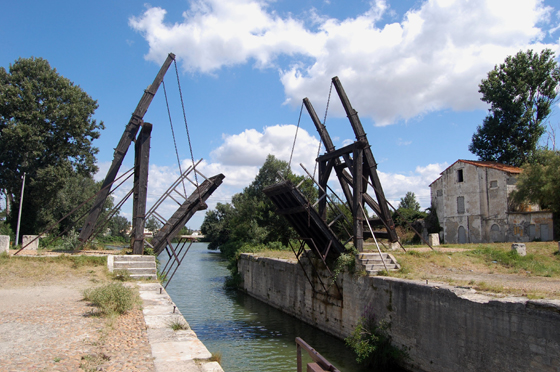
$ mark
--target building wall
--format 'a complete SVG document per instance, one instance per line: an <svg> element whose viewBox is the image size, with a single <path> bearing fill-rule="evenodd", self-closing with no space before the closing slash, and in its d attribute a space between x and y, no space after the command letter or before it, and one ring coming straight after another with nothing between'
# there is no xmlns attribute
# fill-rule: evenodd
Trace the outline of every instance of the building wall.
<svg viewBox="0 0 560 372"><path fill-rule="evenodd" d="M528 215L523 217L521 212L515 213L515 217L510 217L510 194L515 189L516 177L508 172L488 167L477 166L459 161L444 171L440 177L430 185L432 198L432 205L435 206L440 224L443 228L440 238L446 243L471 243L516 241L523 242L530 241L541 236L540 231L542 225L548 225L544 230L549 229L548 240L552 240L552 217L550 213L532 216ZM458 198L463 198L464 209L460 211ZM526 206L527 211L533 211L538 210L537 206ZM462 172L462 183L459 179L459 172ZM528 226L532 224L539 224L537 228ZM532 223L531 219L539 220Z"/></svg>
<svg viewBox="0 0 560 372"><path fill-rule="evenodd" d="M560 301L530 300L523 298L493 298L481 295L472 290L435 283L427 284L421 281L404 280L388 277L357 277L344 273L337 282L340 292L330 285L331 296L315 292L297 263L243 254L238 262L238 269L243 281L243 289L252 296L331 334L341 338L349 336L366 308L380 320L384 319L391 322L390 332L396 345L406 347L411 358L408 368L413 371L441 372L454 371L478 371L558 371L560 367ZM308 263L304 262L304 267L315 287L320 289L319 281ZM332 281L324 275L322 281L327 285Z"/></svg>

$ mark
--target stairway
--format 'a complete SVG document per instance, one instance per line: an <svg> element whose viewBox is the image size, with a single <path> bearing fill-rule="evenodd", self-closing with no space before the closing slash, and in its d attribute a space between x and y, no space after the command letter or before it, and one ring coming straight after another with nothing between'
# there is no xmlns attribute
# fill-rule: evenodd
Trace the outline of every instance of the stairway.
<svg viewBox="0 0 560 372"><path fill-rule="evenodd" d="M114 273L114 270L127 270L132 278L137 279L143 278L152 279L157 279L157 273L155 256L149 255L109 255L107 262L109 271Z"/></svg>
<svg viewBox="0 0 560 372"><path fill-rule="evenodd" d="M378 272L386 270L383 261L384 260L388 270L391 271L395 271L400 269L400 266L394 256L388 253L382 253L381 257L379 253L360 253L356 255L357 261L366 272L367 272L368 276L374 276L378 274Z"/></svg>

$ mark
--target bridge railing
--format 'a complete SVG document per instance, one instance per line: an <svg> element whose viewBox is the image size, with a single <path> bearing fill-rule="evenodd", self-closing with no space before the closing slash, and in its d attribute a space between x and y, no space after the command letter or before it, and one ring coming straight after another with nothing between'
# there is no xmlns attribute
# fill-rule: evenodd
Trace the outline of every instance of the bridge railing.
<svg viewBox="0 0 560 372"><path fill-rule="evenodd" d="M307 363L307 371L318 372L323 372L327 371L334 372L341 372L326 359L302 339L297 336L295 340L297 345L297 372L303 372L302 367L302 349L304 349L315 363Z"/></svg>

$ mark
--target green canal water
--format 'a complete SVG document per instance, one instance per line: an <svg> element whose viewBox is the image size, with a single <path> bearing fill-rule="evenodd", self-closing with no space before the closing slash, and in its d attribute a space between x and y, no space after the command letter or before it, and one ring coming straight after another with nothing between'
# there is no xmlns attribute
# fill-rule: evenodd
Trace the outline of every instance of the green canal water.
<svg viewBox="0 0 560 372"><path fill-rule="evenodd" d="M211 352L219 352L222 356L222 366L225 372L261 371L296 372L296 349L295 338L299 336L325 357L342 372L363 372L367 370L357 366L353 353L345 346L344 342L245 294L234 290L226 290L223 286L225 278L229 273L226 262L218 253L207 250L207 243L194 243L172 281L167 288L169 294L199 338ZM311 359L304 359L307 363Z"/></svg>

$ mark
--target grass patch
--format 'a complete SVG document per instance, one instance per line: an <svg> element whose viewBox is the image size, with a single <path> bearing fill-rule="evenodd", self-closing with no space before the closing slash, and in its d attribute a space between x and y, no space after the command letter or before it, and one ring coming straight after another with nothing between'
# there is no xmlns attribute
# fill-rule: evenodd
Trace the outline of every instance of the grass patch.
<svg viewBox="0 0 560 372"><path fill-rule="evenodd" d="M174 331L184 330L188 330L189 328L188 324L182 318L178 317L168 322L167 325L170 328Z"/></svg>
<svg viewBox="0 0 560 372"><path fill-rule="evenodd" d="M133 309L135 306L141 304L136 289L126 287L120 283L110 283L100 287L85 290L83 294L84 300L89 301L95 306L99 308L99 313L108 316L123 314Z"/></svg>
<svg viewBox="0 0 560 372"><path fill-rule="evenodd" d="M511 249L507 250L486 246L482 246L465 254L474 257L480 257L489 267L492 264L499 265L514 272L519 271L524 271L533 275L551 277L556 277L560 275L560 261L554 254L548 255L544 252L534 253L530 253L525 256L521 256Z"/></svg>
<svg viewBox="0 0 560 372"><path fill-rule="evenodd" d="M112 274L113 279L119 281L123 282L132 281L133 279L130 274L128 270L122 269L116 269L118 270L114 270Z"/></svg>
<svg viewBox="0 0 560 372"><path fill-rule="evenodd" d="M222 353L218 351L219 352L212 352L211 355L210 361L217 362L219 364L221 364L222 360Z"/></svg>

